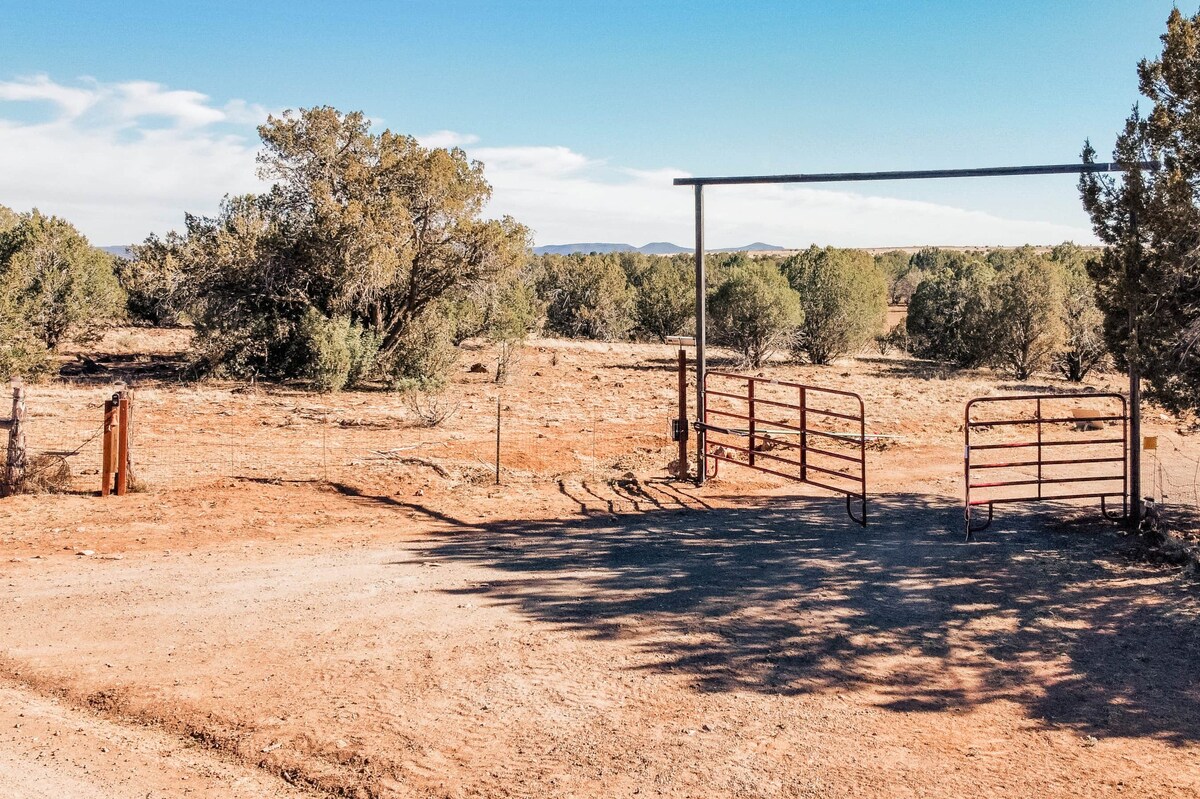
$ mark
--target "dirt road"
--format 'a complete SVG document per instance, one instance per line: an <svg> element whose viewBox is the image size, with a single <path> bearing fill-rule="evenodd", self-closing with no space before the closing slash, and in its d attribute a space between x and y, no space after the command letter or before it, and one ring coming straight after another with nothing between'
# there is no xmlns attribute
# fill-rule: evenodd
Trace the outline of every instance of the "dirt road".
<svg viewBox="0 0 1200 799"><path fill-rule="evenodd" d="M1044 519L1012 513L979 545L962 544L953 503L921 495L891 495L877 504L877 524L865 532L845 522L836 500L763 498L740 506L535 521L483 521L420 513L389 498L354 497L302 487L258 486L267 507L324 508L321 525L278 524L257 534L216 541L178 529L172 548L119 535L89 557L62 549L7 565L2 591L5 676L42 695L57 693L103 719L147 725L168 739L203 742L206 752L328 791L367 796L887 796L1194 796L1200 788L1197 606L1193 596L1169 575L1122 561L1115 533L1088 522L1047 533ZM113 529L138 530L137 517L153 507L176 519L198 510L138 496L113 508ZM128 767L165 795L183 795L174 779L188 765L169 762ZM34 752L24 735L0 745L9 764Z"/></svg>
<svg viewBox="0 0 1200 799"><path fill-rule="evenodd" d="M192 741L174 736L154 728L118 723L33 692L15 682L0 681L0 787L0 796L16 799L141 799L176 796L219 796L234 799L301 799L318 795L295 788L267 773L222 757Z"/></svg>

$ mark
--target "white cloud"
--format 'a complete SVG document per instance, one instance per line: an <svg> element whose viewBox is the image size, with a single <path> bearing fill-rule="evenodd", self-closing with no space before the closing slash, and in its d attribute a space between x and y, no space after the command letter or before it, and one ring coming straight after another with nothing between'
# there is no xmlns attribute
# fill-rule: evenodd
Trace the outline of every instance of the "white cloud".
<svg viewBox="0 0 1200 799"><path fill-rule="evenodd" d="M448 130L441 130L418 136L418 140L423 146L431 148L445 148L464 147L479 142L479 137L472 134L464 134Z"/></svg>
<svg viewBox="0 0 1200 799"><path fill-rule="evenodd" d="M484 147L470 149L469 154L485 163L492 173L507 175L526 176L531 179L543 178L564 179L576 176L588 167L600 164L561 146L527 146L523 147Z"/></svg>
<svg viewBox="0 0 1200 799"><path fill-rule="evenodd" d="M0 82L0 204L24 210L34 206L70 219L98 245L140 242L148 233L181 228L184 212L212 214L223 195L262 190L253 160L259 144L253 127L266 119L266 109L239 99L219 104L200 92L172 89L150 81L103 83L85 77L71 86L38 76ZM489 215L510 214L533 228L537 243L673 241L686 246L692 239L692 191L671 183L685 171L671 168L632 169L587 156L564 146L480 146L479 136L444 130L418 137L425 146L459 146L486 164L485 174L494 188ZM768 185L712 188L706 192L707 240L714 247L738 246L757 240L789 246L830 243L845 246L878 246L924 244L1012 244L1094 240L1086 227L1016 219L934 203L874 196L840 190ZM5 112L22 102L49 102L58 113L34 122Z"/></svg>
<svg viewBox="0 0 1200 799"><path fill-rule="evenodd" d="M199 92L182 90L170 90L157 83L145 81L133 81L116 85L112 93L115 97L115 110L124 121L135 121L144 117L162 117L170 119L185 127L199 127L223 121L227 118L223 110L212 107L207 96Z"/></svg>
<svg viewBox="0 0 1200 799"><path fill-rule="evenodd" d="M98 95L94 89L64 86L54 82L44 75L40 75L9 82L0 82L0 100L15 101L47 101L59 107L61 114L67 117L75 117L81 115L97 101Z"/></svg>
<svg viewBox="0 0 1200 799"><path fill-rule="evenodd" d="M259 190L263 187L254 174L257 143L251 123L265 120L265 110L237 99L219 107L202 93L169 89L147 80L107 84L85 79L70 87L41 76L0 83L0 101L48 101L56 106L60 113L48 120L20 121L5 114L5 102L0 102L0 203L21 210L35 207L70 219L96 244L124 244L142 240L150 233L182 228L184 212L213 213L224 195Z"/></svg>
<svg viewBox="0 0 1200 799"><path fill-rule="evenodd" d="M706 193L706 239L712 247L740 246L758 240L797 248L813 242L846 246L893 246L924 244L995 244L1054 243L1069 239L1089 242L1093 236L1087 228L1036 221L1007 219L992 214L933 203L874 196L845 191L792 186L764 185L709 188ZM561 147L468 148L469 154L483 161L494 190L489 212L495 215L509 214L533 227L537 243L604 242L642 243L667 240L686 246L693 240L693 189L673 186L673 178L687 175L684 170L665 168L646 170L612 167Z"/></svg>

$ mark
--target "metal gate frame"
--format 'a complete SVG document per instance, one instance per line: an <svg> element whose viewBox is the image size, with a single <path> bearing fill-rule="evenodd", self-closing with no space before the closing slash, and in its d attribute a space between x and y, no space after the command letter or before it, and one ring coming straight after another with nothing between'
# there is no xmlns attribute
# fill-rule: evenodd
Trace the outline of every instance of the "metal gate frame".
<svg viewBox="0 0 1200 799"><path fill-rule="evenodd" d="M1034 501L1100 498L1102 515L1113 522L1128 518L1129 462L1129 423L1127 399L1123 394L1075 392L1059 394L1039 394L997 397L978 397L967 401L964 413L964 516L967 541L973 540L974 533L987 528L993 520L995 504ZM1041 409L1043 400L1102 399L1119 401L1121 410L1119 415L1077 417L1044 417ZM1084 421L1093 422L1121 421L1121 437L1084 440L1044 440L1043 424L1079 423ZM1036 440L972 445L971 436L973 428L1033 425L1036 429ZM1012 402L1035 402L1035 416L1029 419L972 420L972 409L982 403L1007 403ZM1045 466L1057 467L1089 463L1121 463L1121 475L1062 477L1047 478L1043 475ZM1121 444L1120 457L1044 458L1044 449L1048 447L1094 446ZM1023 449L1036 448L1036 459L1001 463L972 463L972 453L977 450ZM972 471L1036 466L1037 478L988 482L972 482ZM1121 483L1120 493L1109 491L1046 495L1043 486L1116 481ZM1006 487L1012 486L1036 486L1036 493L1030 496L972 499L972 490ZM988 512L986 521L978 527L972 527L971 508L987 504ZM1120 496L1123 511L1120 516L1110 515L1106 505L1106 498Z"/></svg>
<svg viewBox="0 0 1200 799"><path fill-rule="evenodd" d="M846 495L846 512L852 520L865 528L867 521L867 493L865 407L861 396L852 392L725 372L707 371L704 377L704 403L700 420L694 424L696 431L750 439L745 447L707 436L703 438L702 463L704 477L715 477L721 460ZM773 442L798 453L799 460L758 450L754 445L776 431L776 427L799 436L799 443L773 438ZM811 406L809 396L825 394L849 398L858 403L858 414L854 415ZM759 384L797 390L799 400L795 403L755 397L755 388ZM762 405L799 411L800 425L759 418L757 410ZM814 416L838 419L858 425L858 433L837 433L812 426L810 418ZM835 440L843 443L857 439L857 457L812 446L810 436ZM858 475L853 475L810 462L810 454L858 464ZM709 388L710 377L746 382L746 394L735 394ZM747 412L743 414L711 408L708 401L709 396L726 398L745 403ZM857 490L812 479L810 471L826 477L850 481L857 485ZM799 469L799 476L761 465L758 461L763 458ZM740 420L746 423L745 428L712 424L710 415ZM715 451L717 447L744 453L747 461L738 460ZM856 499L862 504L861 518L854 515L851 502ZM760 421L772 426L771 430L760 429ZM707 471L710 460L714 466L712 472Z"/></svg>

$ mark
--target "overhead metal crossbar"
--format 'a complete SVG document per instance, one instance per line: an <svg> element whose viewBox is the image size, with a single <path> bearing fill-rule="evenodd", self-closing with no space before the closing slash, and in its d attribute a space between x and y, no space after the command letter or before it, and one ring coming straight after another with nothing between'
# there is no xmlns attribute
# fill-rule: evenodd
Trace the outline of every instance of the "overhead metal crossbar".
<svg viewBox="0 0 1200 799"><path fill-rule="evenodd" d="M695 177L674 178L674 186L694 186L696 298L696 329L697 409L705 408L706 343L705 306L706 289L703 190L705 186L736 185L834 183L990 177L1002 177L1125 172L1131 167L1116 163L1075 163L1063 164L924 170ZM1130 447L1129 484L1130 511L1135 524L1138 520L1140 505L1140 445ZM1140 443L1140 381L1137 376L1137 365L1130 362L1130 440ZM701 427L697 432L697 484L703 484L705 477L705 430ZM1147 161L1136 164L1138 169L1155 172L1162 167L1158 161Z"/></svg>

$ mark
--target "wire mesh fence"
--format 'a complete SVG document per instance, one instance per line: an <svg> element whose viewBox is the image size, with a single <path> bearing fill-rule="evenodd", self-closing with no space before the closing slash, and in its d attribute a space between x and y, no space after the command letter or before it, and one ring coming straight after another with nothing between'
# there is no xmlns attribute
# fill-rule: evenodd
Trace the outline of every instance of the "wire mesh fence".
<svg viewBox="0 0 1200 799"><path fill-rule="evenodd" d="M619 479L629 472L666 469L673 447L664 419L632 409L609 391L585 398L558 396L549 385L543 394L516 393L497 386L465 396L436 398L383 394L314 395L302 392L240 392L234 389L172 387L136 390L131 412L132 469L137 489L182 489L228 478L296 482L351 482L364 477L384 480L419 471L453 483L599 481ZM31 470L65 470L54 490L99 491L105 402L113 393L110 387L83 390L43 386L28 395L25 431Z"/></svg>
<svg viewBox="0 0 1200 799"><path fill-rule="evenodd" d="M667 380L647 390L659 393L632 401L620 381L589 379L589 392L564 391L550 379L516 389L485 383L433 400L381 392L349 392L339 395L215 385L142 387L135 392L132 409L132 458L136 489L155 491L197 489L228 478L280 482L372 483L381 488L414 477L448 484L559 484L586 492L585 485L614 487L637 476L673 474L677 448L670 435L669 417L673 415L677 389ZM52 384L27 388L24 433L28 448L28 476L39 479L41 489L96 493L100 490L105 400L111 398L115 387ZM1159 434L1156 448L1144 452L1143 493L1165 506L1200 519L1200 461L1184 434Z"/></svg>

